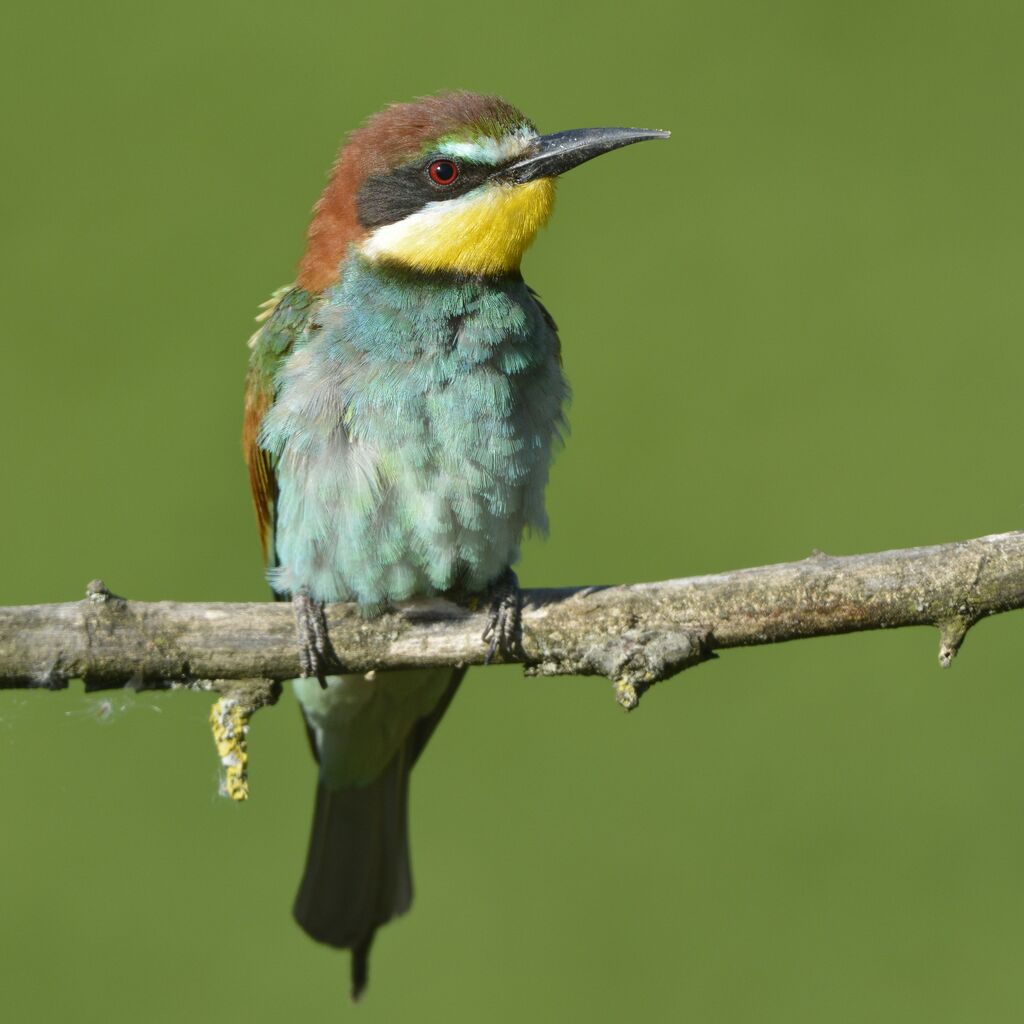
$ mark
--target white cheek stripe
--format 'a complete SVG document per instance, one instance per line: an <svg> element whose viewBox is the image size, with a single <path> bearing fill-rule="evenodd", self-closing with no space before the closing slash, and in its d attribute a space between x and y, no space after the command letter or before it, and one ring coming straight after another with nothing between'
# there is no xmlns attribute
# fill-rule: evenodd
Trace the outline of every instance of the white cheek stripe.
<svg viewBox="0 0 1024 1024"><path fill-rule="evenodd" d="M486 164L497 165L522 153L537 137L536 133L524 126L498 140L488 136L481 136L469 141L455 140L441 143L437 149L440 154Z"/></svg>

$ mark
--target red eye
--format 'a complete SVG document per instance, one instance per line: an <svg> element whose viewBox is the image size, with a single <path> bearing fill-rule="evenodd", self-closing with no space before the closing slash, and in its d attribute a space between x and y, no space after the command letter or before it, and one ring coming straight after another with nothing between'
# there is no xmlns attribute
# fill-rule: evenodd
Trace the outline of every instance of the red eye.
<svg viewBox="0 0 1024 1024"><path fill-rule="evenodd" d="M459 177L459 170L457 165L453 161L445 159L432 161L428 168L428 172L431 179L435 184L443 186L451 185Z"/></svg>

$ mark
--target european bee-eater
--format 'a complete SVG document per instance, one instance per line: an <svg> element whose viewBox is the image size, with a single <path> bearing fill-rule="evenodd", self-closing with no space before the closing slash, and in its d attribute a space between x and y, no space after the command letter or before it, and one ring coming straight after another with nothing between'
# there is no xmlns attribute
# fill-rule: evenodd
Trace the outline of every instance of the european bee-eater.
<svg viewBox="0 0 1024 1024"><path fill-rule="evenodd" d="M294 683L320 770L309 852L293 913L314 939L352 952L352 998L366 987L368 953L376 928L409 908L412 893L407 834L409 773L456 691L464 668L329 675L323 603L355 600L366 614L419 595L481 595L494 601L493 643L508 643L516 627L518 588L512 571L524 529L546 530L543 494L568 395L555 323L519 273L522 256L552 211L556 176L600 154L668 132L605 127L541 135L520 111L496 97L454 91L389 107L351 134L315 207L296 285L274 294L253 337L245 407L244 446L272 586L277 597L295 601L303 677Z"/></svg>

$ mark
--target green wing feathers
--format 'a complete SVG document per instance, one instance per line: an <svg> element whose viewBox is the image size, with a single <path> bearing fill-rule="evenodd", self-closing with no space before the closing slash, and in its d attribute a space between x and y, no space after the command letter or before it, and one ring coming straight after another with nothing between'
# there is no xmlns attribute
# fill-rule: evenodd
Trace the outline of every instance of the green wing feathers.
<svg viewBox="0 0 1024 1024"><path fill-rule="evenodd" d="M259 446L259 438L263 417L274 401L276 375L283 361L296 345L306 326L313 303L314 294L290 285L278 289L261 307L256 319L260 326L247 341L251 352L246 382L242 438L243 451L247 467L260 537L265 559L269 565L273 558L273 534L278 490L274 463L271 455Z"/></svg>

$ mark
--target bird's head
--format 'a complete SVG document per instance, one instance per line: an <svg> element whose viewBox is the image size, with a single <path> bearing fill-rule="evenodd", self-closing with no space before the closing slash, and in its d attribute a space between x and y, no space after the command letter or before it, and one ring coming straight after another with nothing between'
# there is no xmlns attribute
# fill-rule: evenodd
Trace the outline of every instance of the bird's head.
<svg viewBox="0 0 1024 1024"><path fill-rule="evenodd" d="M552 211L555 177L589 159L631 143L668 136L668 132L626 128L595 128L539 135L529 118L500 98L453 91L386 108L353 133L337 158L328 184L315 209L298 283L310 290L320 290L334 282L349 246L355 245L366 258L427 272L445 271L473 275L499 275L517 271L524 252Z"/></svg>

